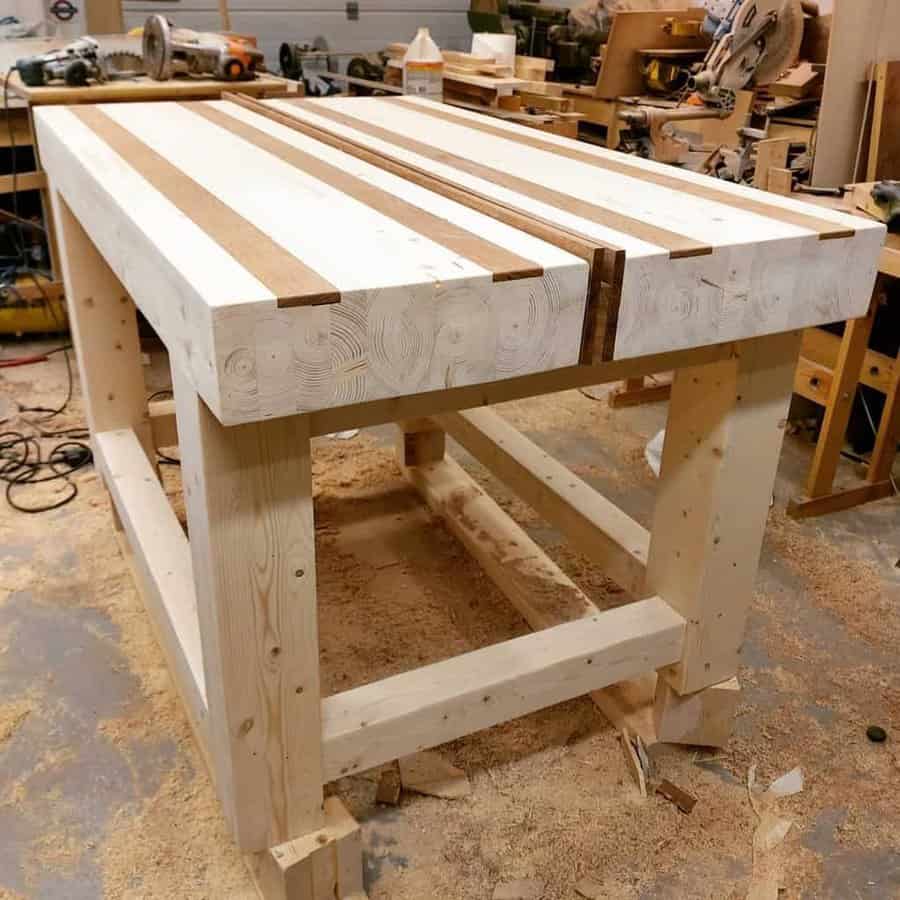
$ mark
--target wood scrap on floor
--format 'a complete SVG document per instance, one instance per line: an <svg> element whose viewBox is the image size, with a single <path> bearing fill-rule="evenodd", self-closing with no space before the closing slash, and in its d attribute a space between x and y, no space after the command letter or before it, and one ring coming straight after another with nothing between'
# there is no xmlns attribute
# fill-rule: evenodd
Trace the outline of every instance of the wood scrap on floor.
<svg viewBox="0 0 900 900"><path fill-rule="evenodd" d="M796 767L771 783L766 793L770 796L778 798L792 796L803 791L804 783L804 777L802 767Z"/></svg>
<svg viewBox="0 0 900 900"><path fill-rule="evenodd" d="M754 834L753 842L754 850L760 853L765 853L774 849L783 842L793 824L791 820L781 817L767 809L762 814Z"/></svg>
<svg viewBox="0 0 900 900"><path fill-rule="evenodd" d="M620 733L620 740L623 750L623 754L629 774L636 784L643 799L648 797L648 782L650 778L649 761L646 753L643 749L643 743L639 735L632 735L626 728Z"/></svg>
<svg viewBox="0 0 900 900"><path fill-rule="evenodd" d="M471 795L472 789L466 773L449 763L438 753L431 751L421 752L399 759L399 769L402 786L405 790L445 799L459 799Z"/></svg>
<svg viewBox="0 0 900 900"><path fill-rule="evenodd" d="M773 782L765 793L756 797L756 763L749 767L747 779L747 790L749 802L758 821L752 840L753 854L753 869L748 899L767 900L778 897L780 878L780 867L777 860L772 858L770 854L783 843L793 825L793 821L777 814L777 801L780 797L789 796L802 790L802 770L796 768Z"/></svg>
<svg viewBox="0 0 900 900"><path fill-rule="evenodd" d="M677 786L667 779L663 779L656 787L656 792L671 802L683 813L687 815L692 812L697 802L697 798Z"/></svg>

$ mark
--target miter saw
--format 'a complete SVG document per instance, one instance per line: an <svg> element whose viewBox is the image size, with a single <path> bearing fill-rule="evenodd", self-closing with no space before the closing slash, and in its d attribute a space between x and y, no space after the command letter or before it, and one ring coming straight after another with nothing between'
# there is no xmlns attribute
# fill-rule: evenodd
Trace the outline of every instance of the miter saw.
<svg viewBox="0 0 900 900"><path fill-rule="evenodd" d="M707 14L704 27L713 34L713 42L702 64L689 80L688 87L708 104L729 110L734 108L736 92L745 88L751 83L766 84L774 80L797 59L803 36L804 17L802 0L706 0Z"/></svg>
<svg viewBox="0 0 900 900"><path fill-rule="evenodd" d="M264 61L264 54L246 39L212 33L204 33L173 27L163 15L155 14L147 19L143 29L143 59L148 75L157 80L168 80L177 75L209 75L225 81L252 80Z"/></svg>
<svg viewBox="0 0 900 900"><path fill-rule="evenodd" d="M625 144L641 154L667 163L678 163L690 146L690 139L676 130L676 124L706 118L727 118L734 110L737 93L753 84L765 84L773 81L796 61L802 40L804 24L803 0L706 0L705 30L712 35L713 41L704 59L692 67L679 104L670 110L641 106L619 113L631 133Z"/></svg>

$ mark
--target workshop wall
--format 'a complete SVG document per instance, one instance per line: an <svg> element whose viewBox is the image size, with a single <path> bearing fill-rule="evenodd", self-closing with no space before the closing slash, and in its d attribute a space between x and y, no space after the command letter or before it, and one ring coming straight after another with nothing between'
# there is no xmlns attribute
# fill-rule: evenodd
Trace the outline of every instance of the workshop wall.
<svg viewBox="0 0 900 900"><path fill-rule="evenodd" d="M232 30L255 35L271 69L278 72L278 48L282 42L311 43L320 35L327 40L329 49L374 52L395 41L410 41L419 26L428 26L438 44L445 49L468 50L472 42L466 15L470 0L358 0L358 19L352 20L348 8L354 4L345 0L233 0L229 4ZM218 30L222 27L217 0L177 0L165 3L164 12L172 21L183 27ZM124 3L126 28L141 25L148 15L162 11L159 2L128 0Z"/></svg>

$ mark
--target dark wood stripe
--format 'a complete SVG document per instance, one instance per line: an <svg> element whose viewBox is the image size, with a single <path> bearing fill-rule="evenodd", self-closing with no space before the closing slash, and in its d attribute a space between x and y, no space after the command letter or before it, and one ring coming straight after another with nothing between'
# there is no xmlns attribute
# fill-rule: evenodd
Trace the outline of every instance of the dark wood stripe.
<svg viewBox="0 0 900 900"><path fill-rule="evenodd" d="M517 207L503 203L486 194L441 177L426 169L396 158L378 153L365 143L338 134L329 128L282 111L254 98L225 92L222 99L248 109L253 112L418 185L563 249L589 262L593 262L597 248L616 255L625 251L611 244L606 244L580 232L563 226L535 214L523 212Z"/></svg>
<svg viewBox="0 0 900 900"><path fill-rule="evenodd" d="M230 115L207 102L189 102L181 104L203 118L327 184L358 201L491 272L495 282L543 276L543 267L532 260L526 259L455 224L403 200L260 129Z"/></svg>
<svg viewBox="0 0 900 900"><path fill-rule="evenodd" d="M252 223L241 216L111 118L97 106L78 106L69 109L145 179L241 264L274 294L280 306L317 305L340 302L340 293L335 286L279 245Z"/></svg>
<svg viewBox="0 0 900 900"><path fill-rule="evenodd" d="M692 183L662 173L643 169L612 159L602 158L578 149L561 145L531 134L529 129L523 128L513 132L487 122L475 121L440 108L410 102L403 98L383 98L385 102L400 104L410 110L481 131L485 133L580 162L703 199L720 203L818 233L820 240L847 238L855 235L855 230L812 215L785 209L762 198L737 197L716 187L712 178L709 185Z"/></svg>
<svg viewBox="0 0 900 900"><path fill-rule="evenodd" d="M706 255L713 253L710 245L622 214L597 204L590 203L536 184L494 167L472 161L386 129L363 120L334 110L316 100L292 99L284 102L304 108L316 115L353 129L506 188L553 207L666 249L672 258Z"/></svg>

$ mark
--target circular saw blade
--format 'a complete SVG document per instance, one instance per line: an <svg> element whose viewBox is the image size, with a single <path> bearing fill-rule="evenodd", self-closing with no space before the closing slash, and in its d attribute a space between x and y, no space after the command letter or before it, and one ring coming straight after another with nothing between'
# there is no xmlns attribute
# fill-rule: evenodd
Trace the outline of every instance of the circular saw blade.
<svg viewBox="0 0 900 900"><path fill-rule="evenodd" d="M128 50L102 50L100 58L101 64L108 78L135 76L144 72L144 64L142 54Z"/></svg>
<svg viewBox="0 0 900 900"><path fill-rule="evenodd" d="M751 30L761 16L765 16L774 11L777 15L777 25L765 35L765 53L752 78L758 84L768 84L775 80L797 60L802 40L804 27L804 19L801 0L745 0L735 18L734 44L740 46L742 34Z"/></svg>
<svg viewBox="0 0 900 900"><path fill-rule="evenodd" d="M167 80L172 77L172 38L170 25L163 15L155 14L148 17L144 26L142 42L142 54L147 73L155 80Z"/></svg>
<svg viewBox="0 0 900 900"><path fill-rule="evenodd" d="M770 83L775 80L787 69L796 63L802 42L804 30L804 17L801 0L783 0L778 16L778 26L775 32L767 42L767 54L755 76L758 83L763 84Z"/></svg>

